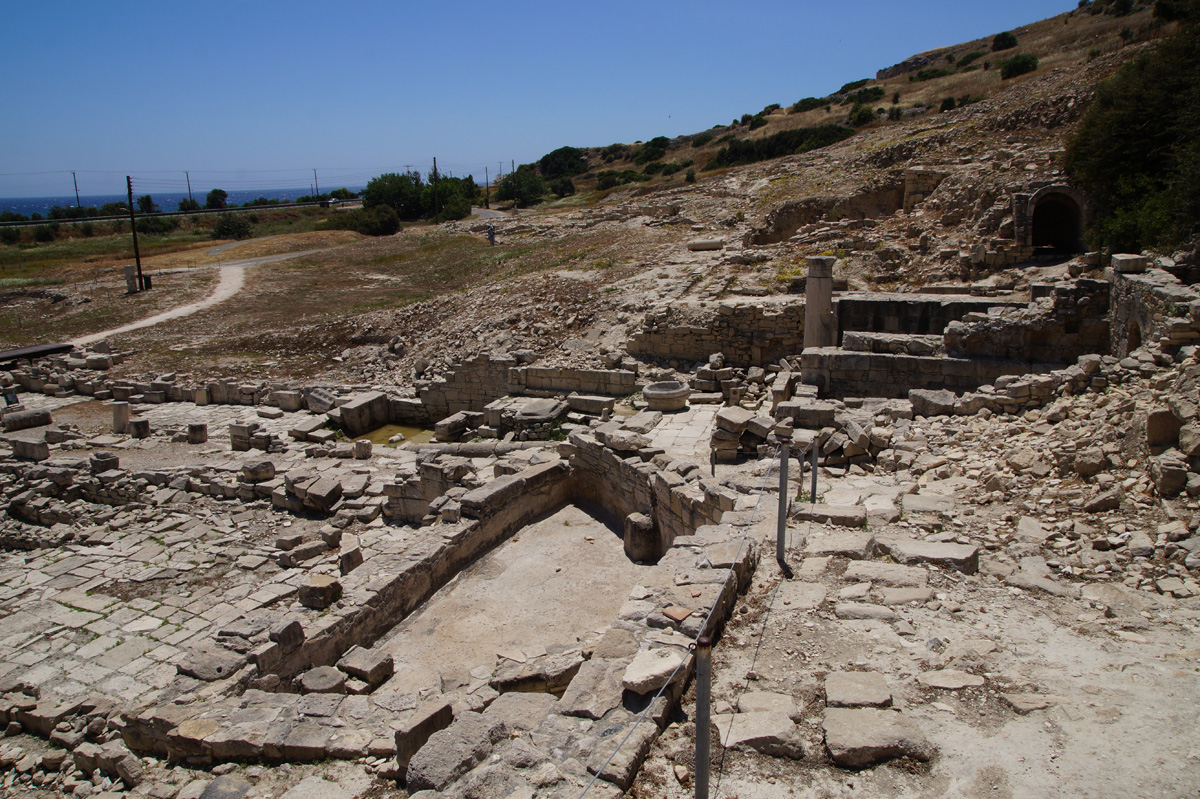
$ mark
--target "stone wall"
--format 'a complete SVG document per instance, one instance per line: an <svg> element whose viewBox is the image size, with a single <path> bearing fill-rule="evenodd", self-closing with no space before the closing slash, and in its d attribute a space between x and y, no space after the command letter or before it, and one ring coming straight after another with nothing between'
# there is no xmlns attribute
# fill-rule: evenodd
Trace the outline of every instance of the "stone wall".
<svg viewBox="0 0 1200 799"><path fill-rule="evenodd" d="M856 352L833 348L811 348L801 355L802 382L818 387L822 396L839 397L905 397L910 389L946 389L958 392L970 391L1005 375L1024 375L1052 371L1056 365L1016 360L968 359Z"/></svg>
<svg viewBox="0 0 1200 799"><path fill-rule="evenodd" d="M724 302L717 304L690 303L655 311L647 315L641 330L631 335L627 345L629 354L653 359L686 362L707 362L709 355L718 352L724 353L727 364L738 366L761 366L802 350L803 346L805 306L803 302L793 301L786 304L747 304Z"/></svg>
<svg viewBox="0 0 1200 799"><path fill-rule="evenodd" d="M835 298L835 311L838 323L839 339L847 331L857 331L882 333L941 334L951 322L958 321L971 312L986 312L990 308L998 306L1021 306L1021 303L961 295L905 295L864 292Z"/></svg>
<svg viewBox="0 0 1200 799"><path fill-rule="evenodd" d="M903 207L907 211L911 211L913 207L923 201L949 176L950 172L928 168L913 168L905 171L905 177Z"/></svg>
<svg viewBox="0 0 1200 799"><path fill-rule="evenodd" d="M1108 317L1110 287L1106 281L1078 280L1073 283L1055 285L1051 297L1023 308L1007 308L991 314L971 314L947 326L944 337L945 349L949 356L963 358L989 358L1005 360L1027 360L1045 363L1072 363L1081 355L1108 352L1110 340Z"/></svg>
<svg viewBox="0 0 1200 799"><path fill-rule="evenodd" d="M1172 346L1200 341L1200 294L1164 270L1152 269L1140 274L1111 274L1112 294L1111 353L1123 357L1143 343L1157 343Z"/></svg>

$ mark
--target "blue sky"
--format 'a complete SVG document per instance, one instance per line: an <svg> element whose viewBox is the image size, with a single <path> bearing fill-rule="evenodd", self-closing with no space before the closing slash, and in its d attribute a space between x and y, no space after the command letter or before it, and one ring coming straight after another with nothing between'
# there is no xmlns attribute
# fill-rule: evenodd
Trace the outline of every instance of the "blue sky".
<svg viewBox="0 0 1200 799"><path fill-rule="evenodd" d="M193 189L306 187L316 167L322 189L363 183L373 175L411 165L427 172L435 155L442 171L461 175L533 160L562 145L591 146L697 132L767 106L825 94L918 52L999 32L1072 9L1077 0L854 0L827 2L769 0L665 2L377 2L288 0L161 2L7 2L0 32L0 68L5 77L0 118L0 197L72 194L71 170L77 170L82 195L122 193L126 173L147 189L183 189L183 170L191 170Z"/></svg>

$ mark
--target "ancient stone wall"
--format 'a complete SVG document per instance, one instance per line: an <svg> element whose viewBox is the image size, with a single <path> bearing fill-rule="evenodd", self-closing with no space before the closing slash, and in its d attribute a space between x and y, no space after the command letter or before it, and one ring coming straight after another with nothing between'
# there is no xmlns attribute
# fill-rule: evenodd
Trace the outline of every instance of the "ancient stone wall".
<svg viewBox="0 0 1200 799"><path fill-rule="evenodd" d="M1153 269L1140 274L1128 274L1114 273L1112 277L1112 292L1111 353L1123 357L1143 343L1163 343L1173 345L1193 343L1200 339L1200 294L1164 270Z"/></svg>
<svg viewBox="0 0 1200 799"><path fill-rule="evenodd" d="M1084 354L1107 353L1109 346L1110 333L1108 319L1110 286L1106 281L1079 280L1073 283L1056 285L1051 297L1023 308L1006 308L990 314L971 314L947 326L944 337L945 350L951 357L1033 361L1045 363L1071 363Z"/></svg>
<svg viewBox="0 0 1200 799"><path fill-rule="evenodd" d="M836 347L806 350L801 356L802 381L807 384L818 386L822 396L839 397L903 397L912 389L946 389L958 392L970 391L1005 375L1022 375L1048 372L1055 368L1055 364L1035 363L1025 360L965 359L845 351Z"/></svg>
<svg viewBox="0 0 1200 799"><path fill-rule="evenodd" d="M626 348L631 355L661 360L674 360L682 362L705 362L712 353L723 352L727 364L746 367L765 365L803 349L805 307L803 302L793 302L785 305L739 304L699 305L673 306L648 314L641 329L630 337Z"/></svg>
<svg viewBox="0 0 1200 799"><path fill-rule="evenodd" d="M961 319L969 312L987 312L988 308L999 306L1018 306L1022 303L1005 302L993 299L964 296L945 297L934 295L901 295L877 293L863 293L835 298L839 337L846 331L889 333L905 333L921 335L942 333L950 323Z"/></svg>

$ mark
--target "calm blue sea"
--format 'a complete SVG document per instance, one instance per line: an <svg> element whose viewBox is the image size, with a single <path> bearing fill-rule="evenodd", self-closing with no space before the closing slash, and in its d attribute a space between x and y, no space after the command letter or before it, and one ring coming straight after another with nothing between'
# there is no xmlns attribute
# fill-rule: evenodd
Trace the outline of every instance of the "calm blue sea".
<svg viewBox="0 0 1200 799"><path fill-rule="evenodd" d="M67 196L24 198L0 198L0 211L7 210L27 216L37 212L45 216L53 206L72 207L77 203L74 194ZM252 190L228 190L227 203L240 205L262 197L288 202L312 192L306 189L256 189ZM187 193L164 192L160 193L151 192L154 202L164 211L176 211L180 201L187 198ZM127 201L127 194L103 195L80 196L80 204L85 207L93 206L98 208L107 203ZM204 204L207 191L194 190L192 196L199 203ZM347 187L354 191L360 191L362 187ZM135 193L135 201L139 195Z"/></svg>

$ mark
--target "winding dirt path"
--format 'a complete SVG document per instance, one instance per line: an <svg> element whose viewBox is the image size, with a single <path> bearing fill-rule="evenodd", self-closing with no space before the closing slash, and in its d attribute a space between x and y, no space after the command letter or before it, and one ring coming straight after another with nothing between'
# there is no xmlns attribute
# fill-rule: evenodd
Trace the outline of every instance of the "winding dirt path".
<svg viewBox="0 0 1200 799"><path fill-rule="evenodd" d="M320 248L304 251L252 258L225 263L215 267L221 270L220 280L212 293L204 299L177 307L116 328L72 339L70 343L78 347L96 342L111 336L156 325L171 320L185 317L225 301L235 296L244 286L246 269L260 264L281 261L322 252L331 248Z"/></svg>

